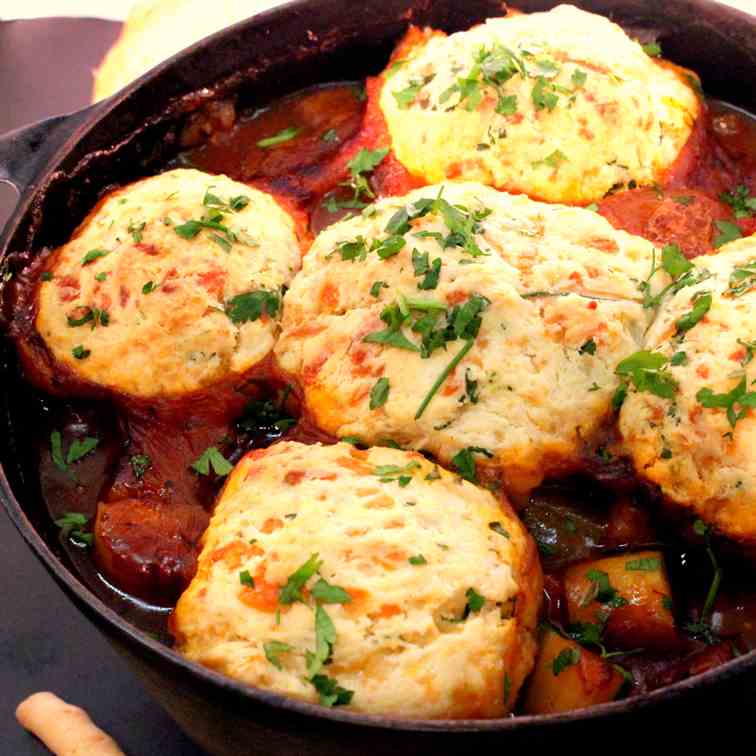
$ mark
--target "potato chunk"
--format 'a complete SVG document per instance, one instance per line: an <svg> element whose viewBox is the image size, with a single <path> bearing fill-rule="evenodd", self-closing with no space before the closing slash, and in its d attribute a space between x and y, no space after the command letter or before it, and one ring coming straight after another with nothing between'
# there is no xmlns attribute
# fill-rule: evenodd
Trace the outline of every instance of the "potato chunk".
<svg viewBox="0 0 756 756"><path fill-rule="evenodd" d="M561 636L553 630L548 630L544 633L535 668L528 685L524 700L524 712L530 714L549 714L583 708L610 701L617 697L625 681L624 676L612 665L596 654L585 649L575 642Z"/></svg>
<svg viewBox="0 0 756 756"><path fill-rule="evenodd" d="M673 647L678 639L674 624L670 586L666 573L663 556L660 551L642 551L579 564L568 569L563 577L570 623L593 623L604 627L603 638L608 645L624 649L650 648L663 649Z"/></svg>

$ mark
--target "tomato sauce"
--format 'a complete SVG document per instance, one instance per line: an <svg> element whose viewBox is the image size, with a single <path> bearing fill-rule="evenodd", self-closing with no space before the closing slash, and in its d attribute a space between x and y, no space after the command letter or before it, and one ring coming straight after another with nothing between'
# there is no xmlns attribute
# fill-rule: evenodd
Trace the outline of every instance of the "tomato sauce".
<svg viewBox="0 0 756 756"><path fill-rule="evenodd" d="M206 475L197 471L197 461L212 446L232 465L251 449L264 447L284 437L305 442L334 442L307 419L297 387L290 389L269 361L231 382L182 400L145 403L83 385L55 365L34 328L35 308L32 295L45 255L29 265L14 285L9 307L14 313L12 332L20 348L26 375L43 394L19 376L16 392L20 445L37 461L40 493L54 522L68 512L80 512L87 520L84 533L94 533L93 557L62 530L60 546L92 589L134 623L171 643L165 620L174 602L194 574L201 537L224 478L210 466ZM290 95L254 112L237 114L233 101L216 102L190 117L182 138L185 150L174 164L226 175L273 193L296 217L304 240L339 219L360 212L360 207L342 207L354 198L350 162L363 150L390 150L390 139L378 102L383 78L368 79L365 88L353 82L327 84ZM545 571L546 617L556 625L567 626L563 577L566 567L592 558L656 547L664 552L674 592L677 628L700 617L711 572L701 540L679 535L652 494L638 486L625 460L592 451L578 474L545 484L516 506L539 546ZM716 101L709 102L687 146L659 187L619 189L599 202L597 210L615 226L660 244L677 243L689 258L715 251L720 222L736 224L743 236L756 231L756 217L737 217L722 195L742 186L756 193L756 121L749 115ZM644 692L721 663L756 644L756 599L747 588L751 569L735 559L730 574L714 605L711 620L715 641L679 631L676 646L662 657L645 651L616 657L632 676L632 692ZM389 152L366 177L369 189L359 200L404 194L421 184ZM51 457L50 438L59 432L64 453L77 439L98 438L97 448L66 470ZM250 591L245 600L255 607L270 600L269 591L263 596Z"/></svg>

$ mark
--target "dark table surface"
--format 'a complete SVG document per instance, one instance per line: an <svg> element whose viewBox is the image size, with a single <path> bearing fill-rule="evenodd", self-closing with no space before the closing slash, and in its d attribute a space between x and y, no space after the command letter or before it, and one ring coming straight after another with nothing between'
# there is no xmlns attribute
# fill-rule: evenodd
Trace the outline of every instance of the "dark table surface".
<svg viewBox="0 0 756 756"><path fill-rule="evenodd" d="M64 596L31 553L4 513L0 511L0 596L4 601L0 617L0 756L39 756L49 752L15 723L14 708L27 694L47 689L86 709L98 724L113 735L129 756L201 756L202 752L190 742L166 714L147 695L123 661ZM92 72L119 32L120 24L92 19L46 19L0 23L0 133L55 114L70 112L88 104L92 82ZM15 193L8 187L0 183L0 226L14 205Z"/></svg>
<svg viewBox="0 0 756 756"><path fill-rule="evenodd" d="M13 712L20 699L33 692L47 689L86 709L99 725L112 734L130 756L203 756L201 752L149 698L131 672L100 635L72 606L38 563L4 514L0 512L0 596L4 600L0 618L0 756L40 756L48 752L16 724ZM119 32L119 24L97 20L48 19L0 23L0 133L54 114L72 111L89 103L92 71ZM731 743L739 753L756 754L756 679L752 676L734 682L726 689L668 710L637 715L637 727L611 730L595 722L598 740L562 745L562 753L624 753L631 744L644 743L643 753L659 753L662 747L675 747L675 753L701 753L705 744L715 740L721 748ZM15 203L13 192L0 183L0 225Z"/></svg>

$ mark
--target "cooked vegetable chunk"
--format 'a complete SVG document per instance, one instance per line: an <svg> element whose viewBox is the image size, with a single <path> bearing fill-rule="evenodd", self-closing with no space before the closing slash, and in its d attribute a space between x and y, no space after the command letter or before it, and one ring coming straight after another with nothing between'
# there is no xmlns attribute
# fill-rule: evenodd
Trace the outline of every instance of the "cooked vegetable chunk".
<svg viewBox="0 0 756 756"><path fill-rule="evenodd" d="M610 663L571 640L563 637L549 628L543 635L540 652L525 695L524 712L530 714L549 714L583 708L613 700L618 696L625 681L623 674Z"/></svg>
<svg viewBox="0 0 756 756"><path fill-rule="evenodd" d="M579 564L567 570L564 577L565 592L569 617L572 624L593 624L603 628L603 640L609 645L624 649L653 648L662 649L675 645L677 638L672 610L671 591L665 569L663 556L660 551L643 551Z"/></svg>

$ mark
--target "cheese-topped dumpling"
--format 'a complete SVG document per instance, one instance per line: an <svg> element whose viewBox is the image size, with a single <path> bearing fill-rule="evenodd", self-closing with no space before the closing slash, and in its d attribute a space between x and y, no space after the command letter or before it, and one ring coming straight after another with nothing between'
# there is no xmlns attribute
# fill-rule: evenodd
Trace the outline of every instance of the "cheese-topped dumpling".
<svg viewBox="0 0 756 756"><path fill-rule="evenodd" d="M196 576L177 604L172 623L180 651L190 659L249 684L328 706L345 705L362 712L413 718L469 718L502 716L513 707L519 688L532 667L542 579L535 546L507 503L427 461L418 453L376 447L363 452L346 443L327 446L283 442L245 456L228 479L205 535Z"/></svg>
<svg viewBox="0 0 756 756"><path fill-rule="evenodd" d="M111 193L96 207L68 242L54 252L39 285L36 327L53 357L82 381L136 397L177 396L209 386L231 375L244 373L269 355L279 328L282 289L300 267L300 252L294 222L270 195L218 175L180 168L148 178Z"/></svg>
<svg viewBox="0 0 756 756"><path fill-rule="evenodd" d="M379 100L396 157L410 172L430 183L448 178L481 181L495 187L549 201L583 204L601 199L612 187L631 184L646 185L659 181L685 145L700 110L699 100L684 71L652 58L618 26L603 17L565 5L546 12L491 19L471 30L446 36L441 33L411 34L400 47L385 75Z"/></svg>
<svg viewBox="0 0 756 756"><path fill-rule="evenodd" d="M659 485L668 502L684 509L733 539L753 546L756 540L756 358L756 236L727 244L717 255L701 257L676 267L677 281L649 331L644 352L624 367L629 391L621 408L619 428L639 476Z"/></svg>
<svg viewBox="0 0 756 756"><path fill-rule="evenodd" d="M470 470L472 459L502 472L511 490L528 491L546 475L576 465L584 445L611 414L611 399L618 382L614 372L617 362L637 350L648 321L637 285L651 269L653 250L651 243L612 228L606 220L589 210L534 202L524 196L511 196L475 183L455 183L418 189L405 197L379 201L360 217L332 225L317 237L286 297L282 335L275 349L279 365L300 384L309 415L322 429L337 437L356 436L369 445L393 440L403 447L428 450L444 463Z"/></svg>

